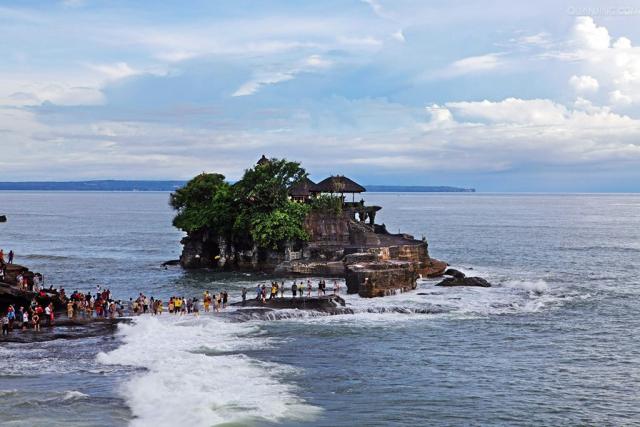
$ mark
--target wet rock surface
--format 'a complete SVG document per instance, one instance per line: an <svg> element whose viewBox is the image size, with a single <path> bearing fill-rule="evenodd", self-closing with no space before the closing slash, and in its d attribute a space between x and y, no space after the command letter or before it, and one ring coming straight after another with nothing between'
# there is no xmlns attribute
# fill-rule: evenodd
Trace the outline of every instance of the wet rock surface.
<svg viewBox="0 0 640 427"><path fill-rule="evenodd" d="M76 320L70 319L56 319L53 326L47 326L46 321L41 323L41 331L35 331L31 328L24 331L15 325L13 330L7 336L0 336L0 343L5 342L10 342L25 343L49 341L59 339L78 339L96 336L111 334L115 332L119 323L127 323L132 320L129 318L118 318L114 319L80 319Z"/></svg>
<svg viewBox="0 0 640 427"><path fill-rule="evenodd" d="M344 299L337 295L326 295L328 296L312 297L282 298L267 299L263 304L261 300L252 299L248 300L244 303L238 302L231 304L232 306L254 308L281 309L293 309L308 310L325 311L334 309L338 307L344 307L345 303Z"/></svg>
<svg viewBox="0 0 640 427"><path fill-rule="evenodd" d="M466 275L458 270L452 268L448 268L444 273L444 275L449 276L460 279L464 278Z"/></svg>
<svg viewBox="0 0 640 427"><path fill-rule="evenodd" d="M384 261L379 261L358 263L346 265L346 283L348 293L356 293L362 297L379 297L416 289L418 275L415 263L407 261L386 260Z"/></svg>
<svg viewBox="0 0 640 427"><path fill-rule="evenodd" d="M448 287L459 286L487 287L491 287L491 284L486 280L482 278L478 277L463 277L461 278L457 277L448 277L443 280L435 285L436 286Z"/></svg>

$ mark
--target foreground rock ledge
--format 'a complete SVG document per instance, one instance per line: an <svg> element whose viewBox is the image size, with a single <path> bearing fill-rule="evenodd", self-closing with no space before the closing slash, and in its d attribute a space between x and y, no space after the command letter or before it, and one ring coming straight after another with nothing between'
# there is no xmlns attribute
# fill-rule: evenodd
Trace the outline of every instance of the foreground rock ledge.
<svg viewBox="0 0 640 427"><path fill-rule="evenodd" d="M244 303L240 302L233 303L232 306L242 307L278 309L296 309L305 310L330 311L336 308L345 306L345 300L337 295L326 295L328 296L313 297L283 298L267 299L264 304L259 300L254 299L248 300Z"/></svg>

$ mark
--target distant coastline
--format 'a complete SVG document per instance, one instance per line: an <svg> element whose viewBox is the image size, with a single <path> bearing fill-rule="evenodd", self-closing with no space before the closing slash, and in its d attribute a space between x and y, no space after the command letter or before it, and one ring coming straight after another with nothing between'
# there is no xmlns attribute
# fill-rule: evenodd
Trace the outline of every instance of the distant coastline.
<svg viewBox="0 0 640 427"><path fill-rule="evenodd" d="M187 182L180 180L165 180L159 181L147 180L93 180L91 181L40 181L18 182L0 182L0 191L113 191L173 191L183 186ZM475 192L476 190L472 188L464 188L449 186L411 186L389 185L366 185L367 192Z"/></svg>

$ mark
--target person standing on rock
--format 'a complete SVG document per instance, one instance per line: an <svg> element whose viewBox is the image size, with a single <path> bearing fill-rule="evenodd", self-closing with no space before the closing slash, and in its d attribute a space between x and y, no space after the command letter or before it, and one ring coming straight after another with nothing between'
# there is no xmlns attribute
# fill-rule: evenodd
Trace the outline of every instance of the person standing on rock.
<svg viewBox="0 0 640 427"><path fill-rule="evenodd" d="M291 289L292 289L292 294L293 298L296 298L298 289L297 283L296 285L295 280L294 282Z"/></svg>
<svg viewBox="0 0 640 427"><path fill-rule="evenodd" d="M334 280L334 285L333 289L334 291L334 295L338 295L339 293L340 287L337 280Z"/></svg>
<svg viewBox="0 0 640 427"><path fill-rule="evenodd" d="M2 317L0 321L2 325L2 335L4 336L9 334L9 322L8 315L6 315Z"/></svg>
<svg viewBox="0 0 640 427"><path fill-rule="evenodd" d="M256 300L260 301L259 300L261 299L262 291L260 284L257 284L256 289Z"/></svg>
<svg viewBox="0 0 640 427"><path fill-rule="evenodd" d="M72 319L73 317L74 312L73 307L73 301L71 300L70 299L67 303L67 315L69 319ZM96 311L98 311L97 309Z"/></svg>
<svg viewBox="0 0 640 427"><path fill-rule="evenodd" d="M193 298L192 305L192 311L195 317L198 318L199 316L199 302L197 298Z"/></svg>
<svg viewBox="0 0 640 427"><path fill-rule="evenodd" d="M279 287L280 295L281 298L284 298L285 287L285 283L286 282L282 281Z"/></svg>
<svg viewBox="0 0 640 427"><path fill-rule="evenodd" d="M218 293L215 297L215 312L219 313L220 311L220 310L222 299L221 293Z"/></svg>
<svg viewBox="0 0 640 427"><path fill-rule="evenodd" d="M246 301L247 291L246 287L243 287L242 290L242 306L244 306L246 305Z"/></svg>
<svg viewBox="0 0 640 427"><path fill-rule="evenodd" d="M34 330L35 331L40 331L40 317L37 311L33 313L32 318L32 322Z"/></svg>
<svg viewBox="0 0 640 427"><path fill-rule="evenodd" d="M24 310L22 316L22 330L25 331L27 330L29 322L29 312L26 310Z"/></svg>
<svg viewBox="0 0 640 427"><path fill-rule="evenodd" d="M12 331L13 329L13 325L15 318L15 310L12 304L8 308L7 316L9 323L9 330Z"/></svg>
<svg viewBox="0 0 640 427"><path fill-rule="evenodd" d="M22 325L24 309L24 307L22 306L16 311L15 316L16 328L19 329Z"/></svg>
<svg viewBox="0 0 640 427"><path fill-rule="evenodd" d="M8 254L8 264L13 264L14 257L14 253L13 250L10 250Z"/></svg>

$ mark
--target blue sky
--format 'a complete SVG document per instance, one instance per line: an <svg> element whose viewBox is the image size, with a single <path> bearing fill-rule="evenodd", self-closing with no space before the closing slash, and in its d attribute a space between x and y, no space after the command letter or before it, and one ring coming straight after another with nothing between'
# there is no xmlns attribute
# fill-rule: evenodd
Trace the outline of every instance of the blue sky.
<svg viewBox="0 0 640 427"><path fill-rule="evenodd" d="M145 179L182 179L204 171L217 171L234 180L262 154L300 160L316 180L332 173L346 174L365 184L444 185L471 186L483 191L640 191L640 47L640 8L595 2L523 1L472 2L355 0L351 1L198 1L186 2L66 0L57 2L5 1L0 4L0 180Z"/></svg>

